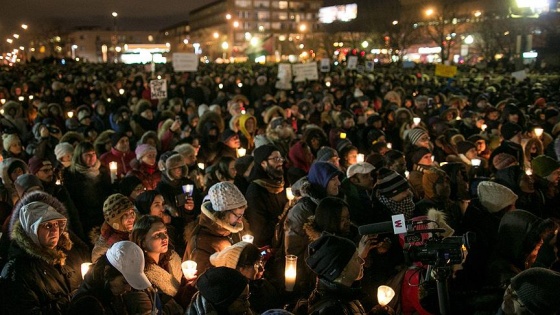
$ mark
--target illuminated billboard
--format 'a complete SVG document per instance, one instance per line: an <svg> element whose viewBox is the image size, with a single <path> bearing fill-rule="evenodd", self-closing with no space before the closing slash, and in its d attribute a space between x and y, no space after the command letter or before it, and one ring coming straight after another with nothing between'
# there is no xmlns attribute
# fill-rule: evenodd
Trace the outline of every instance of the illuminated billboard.
<svg viewBox="0 0 560 315"><path fill-rule="evenodd" d="M320 22L328 24L337 21L347 22L357 18L357 4L353 3L353 4L340 5L320 8L319 13L319 18Z"/></svg>

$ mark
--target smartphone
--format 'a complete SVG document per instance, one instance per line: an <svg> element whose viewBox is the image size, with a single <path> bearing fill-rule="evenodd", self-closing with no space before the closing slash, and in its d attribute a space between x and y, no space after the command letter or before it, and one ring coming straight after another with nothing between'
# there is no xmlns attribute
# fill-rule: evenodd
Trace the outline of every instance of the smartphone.
<svg viewBox="0 0 560 315"><path fill-rule="evenodd" d="M178 194L180 195L176 195L175 200L178 207L181 207L185 205L186 204L187 196L186 194Z"/></svg>

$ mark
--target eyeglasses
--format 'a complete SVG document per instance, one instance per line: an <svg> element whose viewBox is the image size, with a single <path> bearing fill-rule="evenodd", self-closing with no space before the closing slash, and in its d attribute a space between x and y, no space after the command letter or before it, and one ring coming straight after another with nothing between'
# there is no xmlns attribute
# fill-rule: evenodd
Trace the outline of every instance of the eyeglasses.
<svg viewBox="0 0 560 315"><path fill-rule="evenodd" d="M45 223L41 223L40 226L41 227L49 231L52 231L56 229L60 230L64 230L66 226L67 222L64 220L61 220L57 221L50 221Z"/></svg>
<svg viewBox="0 0 560 315"><path fill-rule="evenodd" d="M279 163L280 162L282 162L286 160L282 157L271 157L269 158L268 159L268 160L272 160Z"/></svg>
<svg viewBox="0 0 560 315"><path fill-rule="evenodd" d="M49 168L41 169L38 171L45 173L49 173L53 172L53 168L51 167Z"/></svg>
<svg viewBox="0 0 560 315"><path fill-rule="evenodd" d="M232 211L229 212L234 215L238 220L242 219L244 216L244 214L239 215L235 213Z"/></svg>

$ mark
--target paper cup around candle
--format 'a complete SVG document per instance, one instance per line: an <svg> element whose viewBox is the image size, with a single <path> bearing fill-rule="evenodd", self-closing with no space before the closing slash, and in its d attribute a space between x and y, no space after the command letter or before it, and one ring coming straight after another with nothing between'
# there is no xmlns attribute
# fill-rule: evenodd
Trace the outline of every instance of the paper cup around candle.
<svg viewBox="0 0 560 315"><path fill-rule="evenodd" d="M293 188L289 187L287 188L286 189L286 195L287 199L291 201L292 200L293 200L295 196L293 194L292 189Z"/></svg>
<svg viewBox="0 0 560 315"><path fill-rule="evenodd" d="M297 256L293 255L286 255L285 258L285 287L286 291L290 292L293 291L296 280L297 274Z"/></svg>
<svg viewBox="0 0 560 315"><path fill-rule="evenodd" d="M81 271L82 279L84 279L92 264L93 263L87 262L81 264Z"/></svg>
<svg viewBox="0 0 560 315"><path fill-rule="evenodd" d="M249 243L253 243L254 237L254 236L247 234L248 235L243 235L242 237L242 241Z"/></svg>
<svg viewBox="0 0 560 315"><path fill-rule="evenodd" d="M473 167L477 167L481 165L481 160L479 159L471 159L471 164Z"/></svg>
<svg viewBox="0 0 560 315"><path fill-rule="evenodd" d="M205 168L205 164L203 163L198 163L197 165L199 169L204 170Z"/></svg>
<svg viewBox="0 0 560 315"><path fill-rule="evenodd" d="M534 131L536 137L540 138L542 135L544 131L544 129L542 128L535 128Z"/></svg>
<svg viewBox="0 0 560 315"><path fill-rule="evenodd" d="M184 193L188 195L188 196L192 196L194 187L192 184L188 184L186 185L182 185L183 194Z"/></svg>
<svg viewBox="0 0 560 315"><path fill-rule="evenodd" d="M382 285L378 287L377 296L379 305L383 307L390 303L391 301L395 295L395 291L390 287L388 286Z"/></svg>
<svg viewBox="0 0 560 315"><path fill-rule="evenodd" d="M361 153L357 155L357 162L359 163L364 162L365 157L363 153L362 155Z"/></svg>
<svg viewBox="0 0 560 315"><path fill-rule="evenodd" d="M421 121L421 118L419 117L414 117L413 120L414 125L418 125Z"/></svg>
<svg viewBox="0 0 560 315"><path fill-rule="evenodd" d="M346 133L342 132L341 134L340 132L340 139L346 139Z"/></svg>
<svg viewBox="0 0 560 315"><path fill-rule="evenodd" d="M197 264L196 262L191 260L187 260L187 261L182 262L181 267L184 275L187 280L189 280L195 278L197 270Z"/></svg>
<svg viewBox="0 0 560 315"><path fill-rule="evenodd" d="M242 157L246 155L246 149L241 147L242 148L238 148L237 151L239 157Z"/></svg>
<svg viewBox="0 0 560 315"><path fill-rule="evenodd" d="M528 169L525 171L526 175L531 176L533 173L532 169L528 168L530 169Z"/></svg>
<svg viewBox="0 0 560 315"><path fill-rule="evenodd" d="M74 113L71 111L70 110L67 114L68 117L71 118L73 117Z"/></svg>
<svg viewBox="0 0 560 315"><path fill-rule="evenodd" d="M487 129L487 125L486 124L482 124L481 126L481 130L484 131Z"/></svg>

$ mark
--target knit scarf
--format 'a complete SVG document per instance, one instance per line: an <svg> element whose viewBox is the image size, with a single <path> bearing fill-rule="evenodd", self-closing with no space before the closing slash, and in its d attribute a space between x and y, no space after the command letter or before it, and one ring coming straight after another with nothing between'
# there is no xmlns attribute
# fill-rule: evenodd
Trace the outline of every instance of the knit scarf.
<svg viewBox="0 0 560 315"><path fill-rule="evenodd" d="M87 176L89 178L94 179L98 176L100 172L99 169L101 164L99 160L97 160L94 166L90 167L88 167L84 165L76 163L74 167L76 171Z"/></svg>
<svg viewBox="0 0 560 315"><path fill-rule="evenodd" d="M394 215L400 214L404 214L406 220L412 219L415 208L415 205L412 198L409 197L399 202L394 201L394 200L383 195L379 195L379 199L381 203L385 205Z"/></svg>
<svg viewBox="0 0 560 315"><path fill-rule="evenodd" d="M263 178L261 179L255 179L254 182L258 185L265 188L271 193L276 194L281 193L284 189L284 183L283 179L279 181L280 180L276 180L267 178Z"/></svg>

